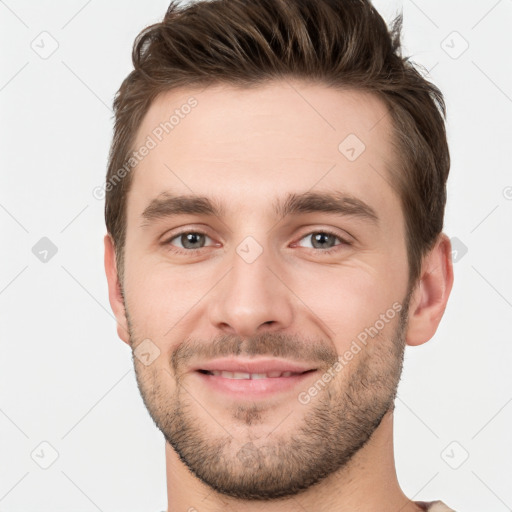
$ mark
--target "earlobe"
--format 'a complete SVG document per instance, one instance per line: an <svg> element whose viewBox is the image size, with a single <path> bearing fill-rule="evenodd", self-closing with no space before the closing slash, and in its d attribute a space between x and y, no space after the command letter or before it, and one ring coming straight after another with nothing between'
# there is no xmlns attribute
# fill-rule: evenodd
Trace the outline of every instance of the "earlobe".
<svg viewBox="0 0 512 512"><path fill-rule="evenodd" d="M409 320L407 330L406 341L408 345L414 346L422 344L429 340L434 336L445 310L454 281L450 240L445 234L441 232L434 247L425 257L423 261L420 279L412 295L409 307Z"/></svg>
<svg viewBox="0 0 512 512"><path fill-rule="evenodd" d="M114 242L108 233L104 238L104 245L105 249L104 260L105 270L108 284L109 296L109 301L117 322L117 332L119 337L130 346L130 341L125 308L116 263Z"/></svg>

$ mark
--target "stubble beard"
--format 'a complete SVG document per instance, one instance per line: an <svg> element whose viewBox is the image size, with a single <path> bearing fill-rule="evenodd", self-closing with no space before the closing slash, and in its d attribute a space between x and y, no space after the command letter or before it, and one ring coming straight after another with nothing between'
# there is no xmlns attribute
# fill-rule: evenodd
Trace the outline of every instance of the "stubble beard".
<svg viewBox="0 0 512 512"><path fill-rule="evenodd" d="M391 338L379 335L369 340L366 346L306 405L299 405L284 422L285 428L279 428L278 423L284 419L277 413L269 423L265 402L244 402L229 406L230 419L224 428L225 417L216 419L214 414L207 414L189 392L180 375L175 373L176 385L171 393L162 383L171 371L147 367L134 359L137 383L147 409L156 425L187 468L202 482L221 494L242 500L273 500L297 495L336 472L346 468L353 456L367 443L387 412L392 409L402 370L409 295L404 302ZM231 436L229 426L234 423L245 428L242 435ZM265 355L273 342L273 333L265 336ZM230 337L229 345L238 346L239 352L243 341ZM267 435L261 435L261 425L268 425ZM250 355L258 354L258 347L252 344ZM130 336L133 348L135 340L130 326ZM176 359L168 366L176 368Z"/></svg>

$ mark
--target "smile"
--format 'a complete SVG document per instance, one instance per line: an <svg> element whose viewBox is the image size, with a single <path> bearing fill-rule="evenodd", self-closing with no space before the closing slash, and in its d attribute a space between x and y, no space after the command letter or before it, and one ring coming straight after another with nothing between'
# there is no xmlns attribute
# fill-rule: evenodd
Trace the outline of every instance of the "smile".
<svg viewBox="0 0 512 512"><path fill-rule="evenodd" d="M289 377L293 376L300 375L307 372L276 371L265 373L258 373L236 372L213 370L214 371L203 370L199 370L203 373L207 375L219 376L224 378L233 379L263 379L272 378ZM308 371L314 371L313 369Z"/></svg>

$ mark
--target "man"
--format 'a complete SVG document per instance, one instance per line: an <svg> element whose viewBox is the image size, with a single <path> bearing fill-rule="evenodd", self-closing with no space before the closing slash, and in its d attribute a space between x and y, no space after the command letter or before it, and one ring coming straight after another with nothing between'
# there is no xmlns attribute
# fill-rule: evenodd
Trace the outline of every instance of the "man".
<svg viewBox="0 0 512 512"><path fill-rule="evenodd" d="M441 320L453 283L450 241L442 231L449 161L444 122L445 108L441 93L400 56L400 16L390 29L367 0L216 0L183 5L173 1L163 21L145 29L134 43L134 69L121 86L114 103L116 118L107 178L105 260L110 302L117 319L119 337L132 347L136 377L146 408L166 439L168 512L389 511L452 510L440 502L416 502L406 498L397 481L393 451L393 406L401 371L405 345L419 345L432 338Z"/></svg>

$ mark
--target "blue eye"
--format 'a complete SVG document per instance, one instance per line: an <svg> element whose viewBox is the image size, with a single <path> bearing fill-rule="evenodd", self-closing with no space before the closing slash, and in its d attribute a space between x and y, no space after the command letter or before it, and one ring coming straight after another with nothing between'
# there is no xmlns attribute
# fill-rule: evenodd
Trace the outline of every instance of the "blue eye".
<svg viewBox="0 0 512 512"><path fill-rule="evenodd" d="M205 238L210 238L205 233L198 231L184 231L175 235L171 238L166 241L165 244L173 245L171 242L176 239L178 239L182 245L182 247L177 247L177 252L188 252L188 253L197 251L203 248L202 244Z"/></svg>
<svg viewBox="0 0 512 512"><path fill-rule="evenodd" d="M312 245L311 249L319 249L323 253L329 254L340 249L338 248L341 246L351 245L349 242L342 238L338 234L328 231L322 230L320 231L314 231L309 233L299 240L303 240L308 238L312 238ZM337 239L342 243L336 244L334 242ZM329 240L333 241L334 246L329 243Z"/></svg>
<svg viewBox="0 0 512 512"><path fill-rule="evenodd" d="M163 242L163 245L169 248L172 252L184 254L193 254L208 246L205 245L206 239L212 240L207 234L201 231L184 231L175 234L170 238ZM300 241L312 237L312 247L305 247L321 254L329 254L340 249L340 246L349 246L352 244L335 233L324 230L310 232L301 238ZM172 241L178 240L182 247L176 246ZM342 243L335 244L336 239ZM298 243L293 244L295 247ZM210 245L215 247L215 244Z"/></svg>

